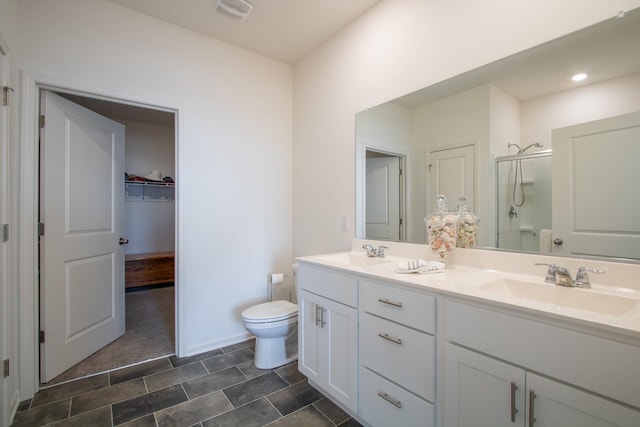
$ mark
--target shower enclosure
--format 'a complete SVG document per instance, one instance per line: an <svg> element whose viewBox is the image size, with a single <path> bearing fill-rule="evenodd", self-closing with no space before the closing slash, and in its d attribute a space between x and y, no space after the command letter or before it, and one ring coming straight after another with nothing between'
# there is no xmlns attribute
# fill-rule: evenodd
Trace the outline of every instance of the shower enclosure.
<svg viewBox="0 0 640 427"><path fill-rule="evenodd" d="M496 158L497 206L497 235L496 242L498 248L531 252L551 252L550 241L544 236L550 236L552 213L551 163L552 157L551 149L530 154L525 153L530 146L524 149L519 149L519 154ZM544 237L541 242L541 232Z"/></svg>

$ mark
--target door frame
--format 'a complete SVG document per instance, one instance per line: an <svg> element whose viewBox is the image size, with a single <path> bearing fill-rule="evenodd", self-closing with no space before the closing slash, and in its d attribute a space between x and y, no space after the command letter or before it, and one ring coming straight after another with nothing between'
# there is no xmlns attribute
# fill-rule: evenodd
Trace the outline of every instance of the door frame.
<svg viewBox="0 0 640 427"><path fill-rule="evenodd" d="M40 90L46 90L72 94L174 113L175 121L175 133L174 137L176 186L175 195L175 258L176 262L175 283L175 312L176 334L175 339L176 355L181 353L180 331L179 289L179 231L180 199L179 143L183 125L181 112L184 108L155 100L144 99L130 94L117 92L34 74L22 70L21 72L20 153L20 186L19 209L21 216L19 236L20 318L19 324L20 358L20 381L21 399L31 398L39 389L39 290L38 271L39 255L37 226L38 222L39 196L39 138Z"/></svg>
<svg viewBox="0 0 640 427"><path fill-rule="evenodd" d="M409 162L407 161L408 153L402 150L395 148L383 147L372 144L356 143L356 174L355 179L356 183L355 192L356 196L355 217L355 236L359 238L366 238L366 152L370 151L400 158L400 166L402 170L402 174L400 180L401 191L400 192L400 214L402 219L401 232L401 240L405 240L407 235L406 230L407 219L406 216L406 199L407 185L406 178L409 172L408 169Z"/></svg>
<svg viewBox="0 0 640 427"><path fill-rule="evenodd" d="M365 203L364 216L365 234L368 222L366 209L367 203L366 197L367 191L367 171L369 167L368 157L368 153L372 153L379 154L381 158L392 158L398 160L399 175L398 178L399 183L397 203L398 201L398 217L399 215L398 231L399 241L403 241L406 240L406 222L405 215L406 211L405 207L406 189L405 190L406 183L404 171L406 167L406 157L401 155L391 154L377 150L367 149L365 152L365 187L364 187ZM389 202L386 206L390 206Z"/></svg>

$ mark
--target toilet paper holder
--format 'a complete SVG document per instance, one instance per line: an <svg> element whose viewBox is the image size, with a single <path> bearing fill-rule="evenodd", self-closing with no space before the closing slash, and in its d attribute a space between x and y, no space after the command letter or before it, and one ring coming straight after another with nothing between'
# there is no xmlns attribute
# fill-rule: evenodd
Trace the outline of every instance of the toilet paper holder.
<svg viewBox="0 0 640 427"><path fill-rule="evenodd" d="M283 273L271 273L268 277L268 301L272 301L273 297L273 285L275 285L280 284L284 282L284 279L288 277L288 275Z"/></svg>

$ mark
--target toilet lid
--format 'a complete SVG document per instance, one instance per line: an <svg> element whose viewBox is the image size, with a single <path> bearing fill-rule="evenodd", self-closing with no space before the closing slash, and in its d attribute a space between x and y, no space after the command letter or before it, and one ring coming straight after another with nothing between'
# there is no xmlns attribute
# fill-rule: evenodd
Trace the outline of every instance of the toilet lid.
<svg viewBox="0 0 640 427"><path fill-rule="evenodd" d="M262 321L266 320L273 321L285 319L293 316L297 314L298 305L282 300L280 301L275 301L259 304L243 311L242 314L243 319L250 321Z"/></svg>

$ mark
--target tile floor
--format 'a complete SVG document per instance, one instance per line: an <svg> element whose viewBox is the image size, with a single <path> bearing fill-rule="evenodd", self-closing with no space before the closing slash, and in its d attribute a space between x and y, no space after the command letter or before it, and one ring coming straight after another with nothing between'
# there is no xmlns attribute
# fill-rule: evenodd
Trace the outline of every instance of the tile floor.
<svg viewBox="0 0 640 427"><path fill-rule="evenodd" d="M192 357L184 358L169 357L39 390L33 399L21 403L12 426L149 426L243 426L269 426L273 427L292 426L360 426L360 424L307 383L306 377L299 372L295 363L271 370L259 370L253 364L253 340Z"/></svg>

